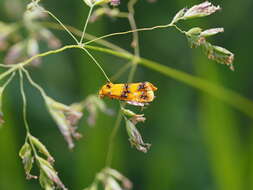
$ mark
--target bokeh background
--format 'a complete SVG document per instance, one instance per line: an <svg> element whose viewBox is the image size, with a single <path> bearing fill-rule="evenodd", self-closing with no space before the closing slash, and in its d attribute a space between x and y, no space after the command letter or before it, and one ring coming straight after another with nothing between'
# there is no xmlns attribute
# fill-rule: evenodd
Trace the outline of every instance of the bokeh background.
<svg viewBox="0 0 253 190"><path fill-rule="evenodd" d="M123 122L116 138L114 152L113 167L129 177L133 181L135 190L248 190L253 189L253 122L246 116L233 108L210 96L177 81L140 66L137 71L134 81L149 81L158 86L157 98L144 112L147 118L146 122L140 126L140 130L146 142L152 142L152 147L148 153L144 154L130 147ZM238 1L234 0L220 1L210 1L220 5L224 10L209 17L181 23L180 26L186 30L194 26L200 26L204 28L225 27L225 33L216 36L211 39L213 43L225 47L236 54L235 65L236 71L232 72L226 67L208 60L202 53L200 49L190 49L185 38L174 29L166 29L140 33L141 56L206 79L211 82L232 89L253 100L251 51L253 42L252 35L253 30L252 19L253 0ZM111 132L116 116L108 116L99 112L96 125L92 128L86 124L87 112L84 112L84 118L80 124L79 131L85 136L76 145L74 151L68 151L67 146L53 121L48 113L38 92L29 85L25 85L28 98L28 109L29 121L33 135L37 137L45 144L56 159L55 166L67 187L74 190L82 189L91 183L96 173L100 171L104 166L108 145L108 138ZM65 52L44 58L41 67L30 70L34 78L46 91L50 96L66 104L70 104L82 100L90 94L96 93L105 80L91 60L81 50L69 50ZM7 190L28 190L41 189L37 180L26 181L21 161L17 153L24 142L25 136L24 126L21 115L21 99L17 77L4 96L4 110L7 120L4 126L0 131L0 189ZM159 0L155 3L149 3L144 0L140 0L136 7L136 20L138 28L168 23L177 11L186 6L191 6L203 1L191 0L175 0L171 1ZM70 0L52 1L44 0L43 5L58 16L63 22L81 29L84 23L88 10L81 0L69 1ZM98 36L109 33L128 30L129 26L128 21L123 19L112 19L105 17L89 25L88 32ZM7 22L14 22L20 19L26 1L16 0L0 0L0 20ZM93 52L109 75L113 75L127 61L100 53ZM130 51L131 35L109 38L108 40ZM74 43L66 33L59 31L54 31L64 44ZM110 100L106 100L107 105L116 112L119 104ZM122 1L119 9L126 10L126 1ZM116 82L125 82L128 76L124 75Z"/></svg>

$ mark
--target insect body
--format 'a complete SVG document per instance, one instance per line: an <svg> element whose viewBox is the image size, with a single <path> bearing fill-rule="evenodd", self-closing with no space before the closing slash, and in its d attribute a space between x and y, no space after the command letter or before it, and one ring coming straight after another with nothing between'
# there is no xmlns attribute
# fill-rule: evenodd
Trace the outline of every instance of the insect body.
<svg viewBox="0 0 253 190"><path fill-rule="evenodd" d="M130 104L138 106L142 106L146 105L154 100L155 96L154 95L154 91L158 90L157 89L154 85L149 82L132 83L124 84L114 84L110 82L103 86L99 92L100 97L102 98L106 96L110 98L125 101Z"/></svg>

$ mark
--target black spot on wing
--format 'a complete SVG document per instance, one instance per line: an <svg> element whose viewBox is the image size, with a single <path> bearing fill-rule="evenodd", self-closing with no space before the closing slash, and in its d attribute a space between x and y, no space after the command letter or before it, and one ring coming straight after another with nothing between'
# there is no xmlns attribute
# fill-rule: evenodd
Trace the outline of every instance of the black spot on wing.
<svg viewBox="0 0 253 190"><path fill-rule="evenodd" d="M148 97L147 93L143 92L140 96L140 98L145 100L149 98Z"/></svg>
<svg viewBox="0 0 253 190"><path fill-rule="evenodd" d="M125 90L124 89L121 95L122 98L127 98L129 96L126 94L132 93L128 90L129 86L128 85L127 87L125 83Z"/></svg>
<svg viewBox="0 0 253 190"><path fill-rule="evenodd" d="M145 89L146 87L146 82L142 82L141 84L140 82L138 89L139 91Z"/></svg>

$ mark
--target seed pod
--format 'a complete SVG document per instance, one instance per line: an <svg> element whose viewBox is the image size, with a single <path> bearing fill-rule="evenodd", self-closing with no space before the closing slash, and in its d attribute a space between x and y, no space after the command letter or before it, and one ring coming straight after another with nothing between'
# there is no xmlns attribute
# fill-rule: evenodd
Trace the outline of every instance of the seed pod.
<svg viewBox="0 0 253 190"><path fill-rule="evenodd" d="M144 142L139 132L135 126L130 120L126 119L125 118L126 123L126 127L129 138L129 140L132 146L135 146L137 150L138 150L145 153L147 152L151 145L147 143L144 143Z"/></svg>
<svg viewBox="0 0 253 190"><path fill-rule="evenodd" d="M47 96L48 97L45 97L46 104L48 108L50 114L57 124L60 131L64 137L70 149L74 148L74 143L72 137L78 139L82 136L80 134L76 132L77 127L75 126L82 116L82 112L78 111L80 110L75 110L75 108L70 106L68 106L56 101L51 98Z"/></svg>
<svg viewBox="0 0 253 190"><path fill-rule="evenodd" d="M64 190L68 190L67 189L61 181L57 173L53 167L49 162L42 158L38 156L36 156L37 161L39 162L40 172L40 182L43 187L54 187L54 184L56 184L56 185Z"/></svg>
<svg viewBox="0 0 253 190"><path fill-rule="evenodd" d="M180 10L174 17L171 23L174 24L180 20L184 18L183 17L185 13L187 10L188 9L184 8Z"/></svg>
<svg viewBox="0 0 253 190"><path fill-rule="evenodd" d="M228 50L222 47L218 46L211 45L210 43L206 43L204 48L205 48L206 53L209 59L213 60L219 63L227 65L233 72L234 70L233 62L234 60L234 54Z"/></svg>
<svg viewBox="0 0 253 190"><path fill-rule="evenodd" d="M219 33L224 32L224 28L211 28L213 29L209 29L202 32L201 33L200 35L204 37L207 37L215 35Z"/></svg>
<svg viewBox="0 0 253 190"><path fill-rule="evenodd" d="M221 10L220 6L215 6L210 3L211 2L206 1L202 3L194 6L187 10L186 10L184 15L182 19L186 20L195 18L204 17L212 14L219 10Z"/></svg>
<svg viewBox="0 0 253 190"><path fill-rule="evenodd" d="M40 142L39 139L31 135L29 135L29 138L31 141L40 152L46 156L47 156L49 162L52 162L50 163L54 162L54 159L49 152L45 146L45 145Z"/></svg>
<svg viewBox="0 0 253 190"><path fill-rule="evenodd" d="M30 145L26 142L22 147L19 152L19 156L20 156L24 165L24 169L27 177L27 179L36 178L37 178L37 177L30 174L30 172L33 166L34 160L34 158L32 154L32 149Z"/></svg>

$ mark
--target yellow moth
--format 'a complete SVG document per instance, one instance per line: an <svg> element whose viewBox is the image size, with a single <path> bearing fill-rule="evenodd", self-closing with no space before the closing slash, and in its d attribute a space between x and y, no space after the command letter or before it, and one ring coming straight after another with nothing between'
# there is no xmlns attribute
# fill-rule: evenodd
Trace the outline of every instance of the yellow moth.
<svg viewBox="0 0 253 190"><path fill-rule="evenodd" d="M103 86L102 87L99 92L99 96L102 98L106 96L112 99L116 99L120 100L125 101L130 104L138 106L142 106L146 105L154 100L155 96L154 95L154 91L158 90L157 89L154 85L149 82L130 83L122 84L114 84L110 82L109 82Z"/></svg>

